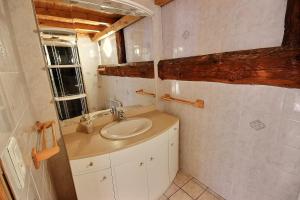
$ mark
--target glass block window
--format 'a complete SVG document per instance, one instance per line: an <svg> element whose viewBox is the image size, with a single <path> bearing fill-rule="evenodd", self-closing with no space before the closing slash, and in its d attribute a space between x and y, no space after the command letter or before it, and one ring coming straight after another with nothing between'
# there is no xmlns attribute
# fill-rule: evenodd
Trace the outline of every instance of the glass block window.
<svg viewBox="0 0 300 200"><path fill-rule="evenodd" d="M79 58L77 48L76 46L65 46L49 45L49 44L45 46L45 48L46 56L48 65L75 65L79 64Z"/></svg>
<svg viewBox="0 0 300 200"><path fill-rule="evenodd" d="M87 104L85 96L84 98L75 99L63 101L56 101L56 105L58 112L60 120L70 119L71 118L79 116L83 114L87 113Z"/></svg>
<svg viewBox="0 0 300 200"><path fill-rule="evenodd" d="M85 93L81 69L80 67L72 67L68 68L49 68L50 79L51 79L53 91L55 97L61 97L74 95L83 94Z"/></svg>
<svg viewBox="0 0 300 200"><path fill-rule="evenodd" d="M53 92L54 98L55 103L60 120L63 120L72 118L88 113L88 109L87 104L82 73L76 40L77 40L75 35L58 35L48 33L44 34L41 34L43 45L44 52L48 67L48 70Z"/></svg>

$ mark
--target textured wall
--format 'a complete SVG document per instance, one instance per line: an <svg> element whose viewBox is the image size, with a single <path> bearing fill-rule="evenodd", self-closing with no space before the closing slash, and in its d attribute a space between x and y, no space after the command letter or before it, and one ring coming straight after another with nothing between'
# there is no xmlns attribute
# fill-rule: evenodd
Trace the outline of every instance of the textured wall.
<svg viewBox="0 0 300 200"><path fill-rule="evenodd" d="M12 33L13 33L17 51L15 55L18 55L20 71L24 72L25 78L25 82L22 82L22 87L26 88L25 94L29 96L28 104L31 104L30 111L34 117L33 122L38 121L57 120L57 117L54 104L52 102L51 88L47 73L45 69L45 65L39 40L35 18L31 0L18 0L14 1L8 1L8 8L11 18ZM54 184L53 185L56 191L58 199L76 199L76 197L68 161L63 141L59 140L59 144L61 148L60 153L50 159L48 163L49 171ZM22 94L19 88L19 85L15 85L18 90L18 95ZM60 132L57 124L57 134L60 139ZM19 101L22 99L14 97L15 101ZM36 184L43 187L41 183ZM58 165L60 170L56 170ZM47 169L44 173L48 173ZM41 180L45 180L42 176ZM47 198L40 198L43 200Z"/></svg>
<svg viewBox="0 0 300 200"><path fill-rule="evenodd" d="M155 103L155 99L151 96L147 96L141 95L136 94L136 91L140 89L144 89L145 91L152 92L154 93L155 91L154 79L140 78L125 77L109 76L101 76L101 92L103 93L106 105L108 105L110 99L116 99L122 102L124 106L139 105L152 105Z"/></svg>
<svg viewBox="0 0 300 200"><path fill-rule="evenodd" d="M105 105L104 102L103 97L100 86L99 78L97 70L98 66L100 63L100 57L99 53L98 44L94 42L91 41L89 37L82 35L81 37L81 34L78 38L78 47L81 64L85 87L87 96L87 100L89 111L90 112L92 112L103 109Z"/></svg>
<svg viewBox="0 0 300 200"><path fill-rule="evenodd" d="M141 89L145 89L146 91L153 92L155 91L155 84L154 79L136 78L128 77L106 76L99 76L100 92L103 96L105 105L107 106L110 99L116 99L121 101L125 106L136 105L151 105L155 103L155 99L150 96L145 96L137 95L134 91ZM127 63L128 62L150 61L153 60L152 51L153 46L152 37L152 21L151 17L146 17L129 26L124 29L124 35L125 41ZM117 62L116 46L115 41L115 36L113 35L103 40L102 44L100 48L101 58L101 64L116 64ZM108 41L105 40L108 40L111 45L113 52L111 53L111 57L108 58L105 54L105 47L104 43Z"/></svg>
<svg viewBox="0 0 300 200"><path fill-rule="evenodd" d="M20 64L24 72L26 81L30 94L29 96L33 106L34 113L38 120L43 121L51 119L57 119L56 114L55 107L52 101L51 87L48 80L47 71L43 68L45 68L45 61L44 61L38 35L37 30L33 8L30 0L17 0L15 1L9 1L9 9L11 16L12 28L15 36L15 40L17 45L17 49L20 53L19 56L20 60Z"/></svg>
<svg viewBox="0 0 300 200"><path fill-rule="evenodd" d="M227 0L221 1L211 0L188 0L184 1L176 0L162 8L164 57L167 58L180 57L221 52L267 47L271 47L280 45L283 37L286 0L264 0L258 1L236 0Z"/></svg>
<svg viewBox="0 0 300 200"><path fill-rule="evenodd" d="M105 65L114 64L118 64L117 50L116 47L116 39L115 34L113 34L105 38L100 41L101 45L100 46L100 50L101 64Z"/></svg>
<svg viewBox="0 0 300 200"><path fill-rule="evenodd" d="M161 103L160 105L163 109L180 117L180 148L181 168L199 179L228 200L296 200L300 187L300 90L266 86L248 85L235 85L216 83L184 81L159 81L159 94L170 93L175 96L191 99L205 99L205 109L196 109L187 105ZM196 0L176 0L162 8L164 58L170 58L254 48L280 46L283 35L286 0L267 0L255 1L233 0L220 1ZM264 124L264 128L260 130L253 129L250 125L256 120Z"/></svg>
<svg viewBox="0 0 300 200"><path fill-rule="evenodd" d="M13 20L11 20L10 16L21 15L26 13L17 13L14 11L19 10L20 1L9 2L1 0L0 3L0 22L1 26L0 33L0 152L2 152L10 136L15 136L17 139L19 144L26 164L27 172L26 182L24 190L23 189L22 199L38 199L49 200L56 199L55 195L48 172L46 162L43 163L40 169L36 170L33 165L31 157L31 150L36 144L36 134L32 129L37 119L32 105L21 63L23 60L18 52L16 36L17 34L13 31L16 26L21 24L16 24L12 27ZM27 48L32 48L32 46L27 46ZM30 67L35 64L31 63ZM24 64L28 63L26 60Z"/></svg>
<svg viewBox="0 0 300 200"><path fill-rule="evenodd" d="M153 60L153 56L152 49L153 41L152 32L153 34L152 25L152 18L150 17L146 17L129 26L124 29L125 46L126 50L126 54L127 62L149 61Z"/></svg>

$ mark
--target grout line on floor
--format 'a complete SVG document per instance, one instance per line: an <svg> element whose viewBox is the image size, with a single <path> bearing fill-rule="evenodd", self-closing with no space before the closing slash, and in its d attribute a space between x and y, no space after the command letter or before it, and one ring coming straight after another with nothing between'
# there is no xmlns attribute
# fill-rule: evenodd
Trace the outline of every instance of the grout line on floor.
<svg viewBox="0 0 300 200"><path fill-rule="evenodd" d="M203 189L205 190L195 199L199 199L207 190L207 188Z"/></svg>
<svg viewBox="0 0 300 200"><path fill-rule="evenodd" d="M191 176L191 177L186 180L188 181L184 183L180 188L179 184L178 186L173 180L172 183L179 188L176 192L175 192L169 197L167 197L164 195L168 200L170 200L171 197L181 190L186 194L192 199L195 200L199 199L202 195L204 195L205 192L207 192L211 194L216 198L219 200L227 200L215 192L210 188L194 177ZM195 199L184 190L183 187L191 181L193 181L193 179L196 179L199 183L197 183L198 185L204 189L204 191ZM200 186L199 182L200 183L202 184Z"/></svg>

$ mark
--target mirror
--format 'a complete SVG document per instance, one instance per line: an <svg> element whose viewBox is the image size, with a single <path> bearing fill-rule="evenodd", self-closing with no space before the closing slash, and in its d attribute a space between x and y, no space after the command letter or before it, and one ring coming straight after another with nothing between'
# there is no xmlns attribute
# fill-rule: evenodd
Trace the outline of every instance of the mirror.
<svg viewBox="0 0 300 200"><path fill-rule="evenodd" d="M34 0L36 14L41 40L53 93L55 103L60 120L64 120L76 117L81 115L111 108L113 106L117 107L122 106L152 105L155 101L154 70L152 52L152 20L146 11L133 6L122 4L115 1L98 1L98 4L78 0L64 1Z"/></svg>

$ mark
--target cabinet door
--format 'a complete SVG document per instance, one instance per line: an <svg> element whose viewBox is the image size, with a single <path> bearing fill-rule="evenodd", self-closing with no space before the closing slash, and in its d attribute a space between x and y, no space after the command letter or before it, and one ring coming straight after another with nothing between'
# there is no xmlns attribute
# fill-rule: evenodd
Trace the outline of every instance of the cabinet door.
<svg viewBox="0 0 300 200"><path fill-rule="evenodd" d="M148 142L147 147L147 169L149 192L149 200L156 200L160 198L162 194L166 191L169 185L168 162L168 135L169 134L165 133L155 138Z"/></svg>
<svg viewBox="0 0 300 200"><path fill-rule="evenodd" d="M178 155L179 157L179 123L176 124L176 125L171 128L171 130L169 130L169 174L170 182L172 182L177 174L179 162Z"/></svg>
<svg viewBox="0 0 300 200"><path fill-rule="evenodd" d="M144 159L137 161L133 161L116 166L113 169L113 173L116 195L117 193L116 198L119 200L148 200L147 177L146 168Z"/></svg>
<svg viewBox="0 0 300 200"><path fill-rule="evenodd" d="M76 190L76 192L78 200L110 200L115 200L114 198L113 183L112 185L111 169L107 169L101 171L90 173L74 176L73 177Z"/></svg>

